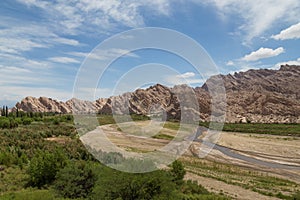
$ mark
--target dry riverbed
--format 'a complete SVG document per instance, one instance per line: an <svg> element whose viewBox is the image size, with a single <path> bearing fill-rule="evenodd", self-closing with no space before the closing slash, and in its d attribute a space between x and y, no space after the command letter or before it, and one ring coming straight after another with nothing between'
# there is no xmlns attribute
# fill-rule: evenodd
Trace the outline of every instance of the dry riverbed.
<svg viewBox="0 0 300 200"><path fill-rule="evenodd" d="M276 195L284 194L288 196L300 189L300 138L285 136L278 136L238 133L223 132L216 143L228 151L247 157L270 163L276 163L281 165L277 168L274 168L262 165L245 160L232 157L215 148L204 158L200 159L193 156L193 151L190 147L187 152L183 155L181 159L184 163L188 172L186 178L196 180L208 189L212 191L226 192L229 196L239 199L250 199L254 195L260 199L276 199ZM125 123L120 126L114 125L105 125L98 128L98 132L93 130L80 138L86 144L100 148L113 145L128 152L143 153L158 151L172 140L178 132L169 128L163 128L163 125L153 124L149 124L149 121L134 122L134 125ZM193 142L192 146L199 145L203 145L199 142ZM284 168L284 166L293 166L293 168ZM100 129L103 134L98 134ZM155 139L155 135L161 136ZM273 185L270 188L269 184Z"/></svg>

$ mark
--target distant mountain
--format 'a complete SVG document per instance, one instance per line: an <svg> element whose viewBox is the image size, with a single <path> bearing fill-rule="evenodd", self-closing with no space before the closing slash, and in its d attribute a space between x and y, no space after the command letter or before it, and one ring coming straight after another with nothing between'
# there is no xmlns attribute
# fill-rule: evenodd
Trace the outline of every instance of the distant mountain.
<svg viewBox="0 0 300 200"><path fill-rule="evenodd" d="M167 118L171 119L179 119L182 113L179 98L184 98L185 94L180 97L175 94L180 94L189 91L194 93L198 103L199 109L192 108L190 112L199 116L204 121L210 120L211 104L211 99L208 85L213 85L218 77L223 79L226 92L227 103L226 122L250 122L273 123L300 123L300 66L283 65L279 70L260 69L258 70L250 70L246 72L241 72L233 74L213 76L207 80L205 84L201 87L192 88L186 85L178 85L171 88L158 84L145 89L140 89L117 96L99 99L94 102L72 99L65 102L59 102L50 98L44 97L37 98L31 97L24 98L21 102L17 103L15 107L26 112L50 112L65 113L78 112L85 113L96 112L106 114L115 113L119 114L126 113L132 113L148 115L160 114L163 110ZM186 99L183 101L190 101Z"/></svg>

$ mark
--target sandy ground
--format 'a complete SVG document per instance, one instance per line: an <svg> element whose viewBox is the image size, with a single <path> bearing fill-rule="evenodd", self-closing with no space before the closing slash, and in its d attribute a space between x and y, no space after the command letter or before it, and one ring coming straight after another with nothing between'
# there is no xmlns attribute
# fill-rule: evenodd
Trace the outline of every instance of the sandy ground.
<svg viewBox="0 0 300 200"><path fill-rule="evenodd" d="M232 197L233 199L246 200L255 200L253 199L262 200L274 200L278 198L265 196L250 190L247 190L241 187L233 185L227 184L223 182L213 179L195 175L196 174L188 173L184 176L186 180L192 180L196 181L208 190L212 192L219 193L221 192L228 196Z"/></svg>
<svg viewBox="0 0 300 200"><path fill-rule="evenodd" d="M96 130L92 131L81 137L82 142L95 148L108 149L115 147L119 148L119 152L126 151L133 155L155 151L159 151L171 141L169 140L152 138L154 134L162 133L167 135L176 136L177 131L167 129L157 126L157 124L151 124L148 121L144 122L135 122L134 126L125 122L120 128L116 125L107 125L99 127ZM300 138L289 137L285 136L273 136L252 134L236 133L231 133L223 132L218 140L217 144L230 148L231 151L250 157L270 162L300 166ZM300 183L300 169L276 169L255 164L227 156L214 148L205 158L206 159L242 167L260 172L264 172L268 174L295 181ZM237 199L277 199L262 195L235 185L231 185L214 179L198 176L194 174L188 173L185 178L189 179L196 180L210 191L219 192L222 190L225 194ZM192 155L191 147L184 155ZM194 142L193 145L199 145L199 142Z"/></svg>
<svg viewBox="0 0 300 200"><path fill-rule="evenodd" d="M292 164L300 165L300 138L286 136L282 136L264 135L253 134L233 133L223 132L218 140L218 144L235 149L235 150L244 151L249 154L258 154L262 157L268 159L274 160L274 158L283 162L286 161Z"/></svg>
<svg viewBox="0 0 300 200"><path fill-rule="evenodd" d="M264 166L257 165L252 163L248 163L237 159L233 159L215 150L214 150L209 154L208 158L222 162L243 166L247 167L252 168L259 171L267 172L282 178L286 178L300 183L300 138L284 136L263 135L253 134L235 133L231 133L223 132L218 140L218 144L232 149L232 151L250 157L269 162L273 163L277 163L294 166L298 166L298 169L284 169L272 168Z"/></svg>

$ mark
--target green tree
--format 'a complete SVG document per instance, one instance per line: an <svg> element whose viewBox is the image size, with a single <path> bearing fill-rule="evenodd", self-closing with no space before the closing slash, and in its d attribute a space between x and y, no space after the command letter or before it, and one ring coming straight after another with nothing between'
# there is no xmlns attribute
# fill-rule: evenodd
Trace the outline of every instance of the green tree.
<svg viewBox="0 0 300 200"><path fill-rule="evenodd" d="M170 174L165 171L160 170L149 173L135 174L126 173L109 169L111 168L102 167L102 169L98 169L98 179L95 186L93 190L92 197L95 199L113 199L132 200L139 199L144 200L161 199L179 199L173 194L177 194L175 185L171 178Z"/></svg>
<svg viewBox="0 0 300 200"><path fill-rule="evenodd" d="M54 187L57 192L57 193L66 198L84 198L88 197L94 186L96 180L96 176L91 167L89 166L92 164L82 161L80 162L71 162L57 173L56 180L54 183Z"/></svg>
<svg viewBox="0 0 300 200"><path fill-rule="evenodd" d="M1 110L1 116L5 116L5 107L3 105L3 108Z"/></svg>
<svg viewBox="0 0 300 200"><path fill-rule="evenodd" d="M40 188L45 185L48 184L52 183L55 179L56 174L58 170L64 167L66 163L66 159L65 155L62 154L58 149L55 153L45 152L39 152L33 157L31 161L28 169L28 173L30 177L29 182L28 184L31 186Z"/></svg>
<svg viewBox="0 0 300 200"><path fill-rule="evenodd" d="M172 175L174 178L173 177L174 182L178 183L176 184L181 184L183 183L183 179L186 173L186 172L183 165L180 161L177 160L175 161L171 164L171 169L170 171Z"/></svg>
<svg viewBox="0 0 300 200"><path fill-rule="evenodd" d="M5 116L8 117L8 107L6 105L5 110Z"/></svg>

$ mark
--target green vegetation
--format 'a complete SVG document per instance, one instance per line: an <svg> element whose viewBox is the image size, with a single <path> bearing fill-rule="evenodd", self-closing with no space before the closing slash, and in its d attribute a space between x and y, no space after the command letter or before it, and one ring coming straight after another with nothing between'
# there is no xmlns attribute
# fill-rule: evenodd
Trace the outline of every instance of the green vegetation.
<svg viewBox="0 0 300 200"><path fill-rule="evenodd" d="M159 133L151 137L154 138L158 139L173 140L174 138L174 136L169 135L161 133Z"/></svg>
<svg viewBox="0 0 300 200"><path fill-rule="evenodd" d="M245 124L241 123L236 123L238 124L225 124L223 129L224 131L235 132L252 133L263 134L282 135L300 136L300 124L261 124L249 123Z"/></svg>
<svg viewBox="0 0 300 200"><path fill-rule="evenodd" d="M65 166L66 162L65 164L66 159L62 153L62 151L55 150L57 151L55 153L45 152L38 152L31 160L28 169L28 173L30 177L28 184L29 185L35 187L41 188L43 186L47 184L51 184L55 179L55 177L58 171Z"/></svg>
<svg viewBox="0 0 300 200"><path fill-rule="evenodd" d="M44 189L43 190L39 190L30 188L28 189L22 190L20 191L7 193L1 196L0 197L1 200L54 200L52 199L60 200L60 198L56 198L54 193L52 191Z"/></svg>
<svg viewBox="0 0 300 200"><path fill-rule="evenodd" d="M180 161L177 160L175 161L171 164L171 169L170 171L173 177L173 181L178 184L182 184L182 181L186 173L186 172L183 165Z"/></svg>
<svg viewBox="0 0 300 200"><path fill-rule="evenodd" d="M6 109L3 110L4 116L0 117L0 199L50 199L176 199L180 200L209 199L229 199L224 196L211 193L195 182L182 180L186 172L211 178L254 191L267 196L272 196L284 199L300 199L300 186L294 182L224 164L196 159L177 161L171 164L169 170L159 170L144 174L131 174L114 170L99 163L89 152L97 151L92 149L87 150L80 141L73 124L73 115L59 115L52 113L24 113L19 111L15 113L6 113ZM299 125L295 124L225 124L224 130L229 131L269 134L288 134L299 136ZM141 161L132 159L125 159L120 153L106 153L98 150L95 154L106 165L132 170L140 171L154 168L152 160ZM116 123L112 115L97 115L98 122L102 125ZM179 130L180 123L166 122L163 127L174 130ZM161 133L152 137L171 140L173 136ZM132 120L149 120L146 116L133 115ZM118 120L126 120L119 116ZM201 124L206 126L209 124Z"/></svg>
<svg viewBox="0 0 300 200"><path fill-rule="evenodd" d="M225 164L218 163L213 161L202 160L193 158L185 158L181 159L187 171L196 175L215 179L224 182L228 184L235 185L242 187L267 196L275 196L281 199L299 199L299 195L300 185L294 182L288 180L266 175L268 174L259 173L252 170L243 169L237 166Z"/></svg>
<svg viewBox="0 0 300 200"><path fill-rule="evenodd" d="M6 125L1 127L0 132L0 199L23 199L41 199L45 200L60 199L176 199L180 200L201 199L228 199L225 197L211 193L201 186L194 182L182 180L185 173L184 166L179 161L175 162L170 166L170 170L158 170L150 173L140 174L130 174L112 169L101 164L93 158L80 141L73 124L73 117L69 115L60 115L40 113L23 113L18 111L18 114L9 114L0 118L1 123ZM116 166L122 162L125 169L140 169L151 168L155 165L151 160L142 161L131 159L126 159L120 154L116 153L96 152L107 165ZM97 118L101 124L113 123L113 116L99 116ZM143 116L133 116L134 120L144 120L148 118ZM17 124L17 126L11 126L11 121Z"/></svg>
<svg viewBox="0 0 300 200"><path fill-rule="evenodd" d="M279 135L288 136L300 136L300 124L272 124L250 123L225 123L223 127L223 131L234 132L248 133L265 134ZM163 127L169 129L174 130L178 130L180 127L180 123L176 122L166 122ZM212 130L215 127L219 128L221 124L215 123L210 124L209 122L202 122L198 125L208 128L209 126Z"/></svg>
<svg viewBox="0 0 300 200"><path fill-rule="evenodd" d="M89 196L95 184L96 179L96 175L94 170L92 168L94 164L89 162L76 162L72 161L66 166L57 173L56 177L56 181L54 182L54 186L55 190L59 193L60 196L67 198L75 199L76 198L85 198Z"/></svg>
<svg viewBox="0 0 300 200"><path fill-rule="evenodd" d="M234 132L248 133L265 134L279 135L286 136L300 136L300 124L271 124L251 123L225 123L223 129L223 131ZM205 127L209 127L209 123L205 122L201 122L200 125Z"/></svg>

